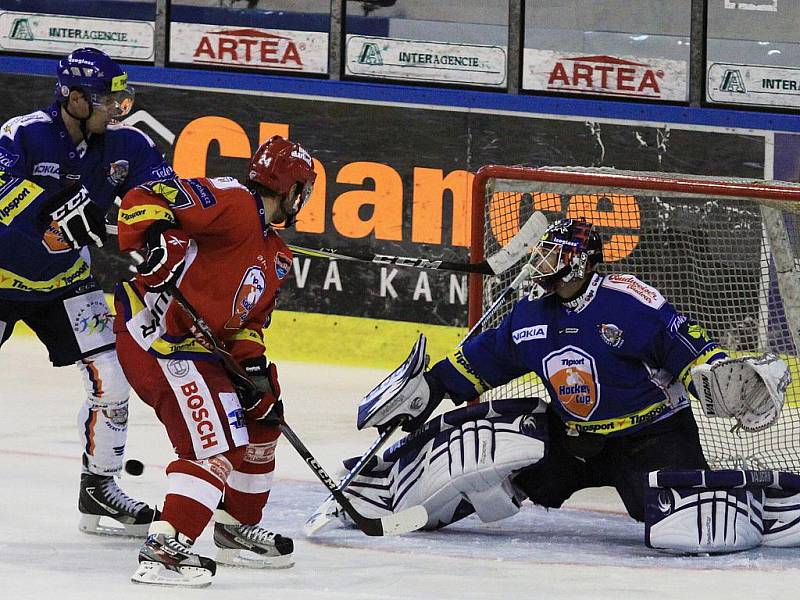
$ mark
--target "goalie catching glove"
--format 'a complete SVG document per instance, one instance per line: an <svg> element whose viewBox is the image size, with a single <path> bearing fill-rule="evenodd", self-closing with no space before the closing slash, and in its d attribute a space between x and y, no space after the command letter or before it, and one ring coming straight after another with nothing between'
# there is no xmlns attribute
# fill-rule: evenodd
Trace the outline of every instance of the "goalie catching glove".
<svg viewBox="0 0 800 600"><path fill-rule="evenodd" d="M692 368L691 373L692 381L704 412L709 417L728 417L736 419L738 425L746 431L755 432L767 428L776 421L783 407L786 392L791 376L786 362L773 353L766 353L760 356L725 359L709 364L703 364Z"/></svg>
<svg viewBox="0 0 800 600"><path fill-rule="evenodd" d="M78 251L83 247L92 245L102 247L107 237L105 216L101 208L92 201L86 188L82 185L74 184L60 191L48 200L41 216L42 220L48 222L55 221L60 230L65 242Z"/></svg>
<svg viewBox="0 0 800 600"><path fill-rule="evenodd" d="M237 390L242 407L248 416L256 420L263 420L275 417L279 418L281 408L278 404L281 392L278 380L277 368L273 362L268 364L265 355L260 357L244 360L240 364L254 385L254 390L250 391L242 389Z"/></svg>

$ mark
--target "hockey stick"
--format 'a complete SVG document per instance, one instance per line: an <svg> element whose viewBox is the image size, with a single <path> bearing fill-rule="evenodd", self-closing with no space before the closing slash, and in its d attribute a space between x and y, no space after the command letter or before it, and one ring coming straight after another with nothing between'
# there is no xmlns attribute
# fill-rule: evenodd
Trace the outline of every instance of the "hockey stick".
<svg viewBox="0 0 800 600"><path fill-rule="evenodd" d="M497 252L478 263L469 263L379 254L353 253L343 253L336 250L324 248L315 249L289 244L289 248L295 253L307 256L325 258L332 260L343 260L433 270L442 270L465 273L475 273L489 275L499 274L507 270L525 256L535 245L547 226L547 220L541 212L536 212L526 222L509 242Z"/></svg>
<svg viewBox="0 0 800 600"><path fill-rule="evenodd" d="M487 275L497 275L507 270L525 256L534 245L547 227L547 220L541 212L536 212L526 222L509 242L497 252L479 263L458 262L379 254L353 253L343 253L336 250L324 248L313 249L297 245L289 244L289 248L295 253L311 257L360 262L433 270L441 270L465 273L475 273ZM112 235L117 235L118 229L116 225L106 224L106 232Z"/></svg>
<svg viewBox="0 0 800 600"><path fill-rule="evenodd" d="M427 512L423 506L415 506L401 512L377 518L366 517L358 512L319 463L284 419L281 402L276 405L276 415L277 424L283 434L317 477L328 489L342 508L359 528L368 536L379 536L406 533L420 528L426 524L428 517ZM192 321L192 334L222 360L224 367L236 384L251 392L257 389L244 370L227 350L205 321L188 301L175 284L167 284L167 290Z"/></svg>

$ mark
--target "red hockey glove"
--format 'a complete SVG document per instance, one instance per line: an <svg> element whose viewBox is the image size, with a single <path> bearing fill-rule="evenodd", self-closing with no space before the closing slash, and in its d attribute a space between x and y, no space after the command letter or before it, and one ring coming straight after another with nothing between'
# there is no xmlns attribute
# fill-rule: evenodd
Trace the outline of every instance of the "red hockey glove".
<svg viewBox="0 0 800 600"><path fill-rule="evenodd" d="M189 237L179 229L168 229L155 236L147 246L147 255L145 261L137 267L139 278L149 291L161 291L168 284L175 283L183 270L185 257L189 243Z"/></svg>
<svg viewBox="0 0 800 600"><path fill-rule="evenodd" d="M247 359L240 363L243 368L257 389L253 392L239 391L240 401L248 416L256 420L268 419L276 417L274 408L279 401L281 392L278 378L277 369L274 363L267 364L266 357L262 356L257 358Z"/></svg>

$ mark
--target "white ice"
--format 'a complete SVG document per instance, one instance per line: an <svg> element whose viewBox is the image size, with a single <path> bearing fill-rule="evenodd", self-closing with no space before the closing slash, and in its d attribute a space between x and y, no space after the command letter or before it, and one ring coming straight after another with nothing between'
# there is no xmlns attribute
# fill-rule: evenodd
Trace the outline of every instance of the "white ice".
<svg viewBox="0 0 800 600"><path fill-rule="evenodd" d="M329 528L312 538L304 538L301 524L328 494L285 441L279 446L277 476L264 521L270 529L294 537L296 565L288 570L265 571L220 567L211 587L204 591L136 586L128 580L135 567L139 540L85 535L77 530L77 495L79 467L76 416L83 392L77 368L51 368L44 347L33 338L15 336L0 350L0 468L3 500L0 512L0 599L108 600L212 597L226 600L452 598L582 598L644 599L691 598L793 598L800 587L800 550L763 549L724 557L672 557L650 550L643 545L643 527L626 517L613 489L578 493L562 510L543 511L529 505L513 518L488 526L471 517L441 532L409 534L401 537L368 538L356 530ZM355 410L360 396L386 375L383 371L283 362L280 375L290 423L327 470L335 474L342 458L358 454L372 442L372 433L354 430ZM133 397L127 457L142 460L147 467L141 477L124 476L120 485L129 493L152 504L162 502L166 480L162 470L172 457L166 435L149 408ZM208 529L198 541L197 550L213 557L213 546Z"/></svg>

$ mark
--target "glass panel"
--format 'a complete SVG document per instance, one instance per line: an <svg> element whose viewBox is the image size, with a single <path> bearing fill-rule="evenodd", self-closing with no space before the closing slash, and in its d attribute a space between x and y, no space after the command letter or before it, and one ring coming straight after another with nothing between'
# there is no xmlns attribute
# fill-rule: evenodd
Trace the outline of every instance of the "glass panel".
<svg viewBox="0 0 800 600"><path fill-rule="evenodd" d="M592 2L577 0L526 0L523 67L523 88L540 91L593 94L661 100L684 101L688 100L688 73L691 21L691 0L596 0Z"/></svg>
<svg viewBox="0 0 800 600"><path fill-rule="evenodd" d="M711 101L784 107L800 107L800 69L795 68L800 64L800 3L772 0L749 0L745 2L729 0L711 0L708 7L707 44L707 99Z"/></svg>
<svg viewBox="0 0 800 600"><path fill-rule="evenodd" d="M348 0L346 4L346 23L345 74L353 76L497 87L506 87L506 51L508 35L508 0L442 0L435 2L415 2L411 0Z"/></svg>
<svg viewBox="0 0 800 600"><path fill-rule="evenodd" d="M328 69L328 42L330 27L330 0L172 0L169 59L173 63L301 73L326 74Z"/></svg>
<svg viewBox="0 0 800 600"><path fill-rule="evenodd" d="M102 50L115 59L150 62L154 60L155 25L156 5L155 0L0 0L0 51L17 54L22 53L45 54L62 56L79 47L91 46Z"/></svg>

